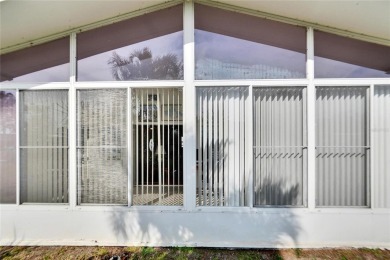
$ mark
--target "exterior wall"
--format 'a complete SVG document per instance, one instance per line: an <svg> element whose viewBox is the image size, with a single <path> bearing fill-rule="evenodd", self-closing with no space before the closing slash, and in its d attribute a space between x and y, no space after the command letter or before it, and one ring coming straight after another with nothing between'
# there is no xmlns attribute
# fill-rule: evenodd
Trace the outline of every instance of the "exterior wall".
<svg viewBox="0 0 390 260"><path fill-rule="evenodd" d="M380 177L389 181L386 156L370 166L371 187L366 208L316 208L315 129L315 86L346 86L355 85L371 87L370 100L374 97L374 85L390 84L388 79L314 79L313 28L309 28L307 36L308 45L307 78L295 80L268 80L194 81L194 31L193 2L184 4L184 80L176 81L98 83L83 83L75 82L76 66L75 34L71 34L71 76L70 81L65 83L31 84L8 84L0 85L1 89L69 89L69 205L0 205L0 245L59 245L184 246L227 247L257 247L261 248L290 247L379 247L390 248L390 210L388 201L382 199L389 193L384 186L376 192L375 186L382 182ZM307 207L297 208L253 208L253 187L249 187L248 207L196 207L196 143L195 100L196 87L208 87L210 86L247 86L251 95L254 87L304 87L307 91L306 113L307 121L307 163L307 191L303 192L307 199ZM129 95L132 87L183 87L184 116L183 120L184 166L184 207L130 206L77 206L76 127L76 89L109 88L113 86L127 89ZM388 149L387 143L380 143L390 132L386 131L374 135L373 154L382 154L381 149ZM378 117L371 116L374 127L381 120L388 120L385 113ZM381 107L375 107L370 110L372 115L378 110L383 111ZM247 174L253 178L253 172L251 168ZM375 174L381 168L382 175ZM18 194L17 203L21 200Z"/></svg>
<svg viewBox="0 0 390 260"><path fill-rule="evenodd" d="M349 209L341 210L276 209L262 210L250 210L246 208L222 212L216 210L174 211L149 210L143 209L138 210L118 209L77 208L73 210L59 206L58 208L45 206L32 208L26 207L11 207L7 208L3 206L1 210L1 245L80 245L161 246L193 246L216 247L255 247L267 248L284 247L379 247L390 248L390 232L389 211Z"/></svg>

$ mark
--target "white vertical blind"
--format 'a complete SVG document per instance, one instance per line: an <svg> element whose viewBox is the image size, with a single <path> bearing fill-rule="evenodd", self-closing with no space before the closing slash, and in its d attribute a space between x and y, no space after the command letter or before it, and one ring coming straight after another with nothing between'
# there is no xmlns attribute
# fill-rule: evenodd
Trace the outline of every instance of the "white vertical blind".
<svg viewBox="0 0 390 260"><path fill-rule="evenodd" d="M0 91L0 203L16 203L16 104L15 91L8 91Z"/></svg>
<svg viewBox="0 0 390 260"><path fill-rule="evenodd" d="M243 206L247 205L247 185L245 173L245 157L248 152L248 140L245 135L247 118L246 106L249 101L249 91L247 87L203 87L197 89L197 187L197 206Z"/></svg>
<svg viewBox="0 0 390 260"><path fill-rule="evenodd" d="M306 194L307 184L306 161L307 163L306 136L306 123L304 105L306 101L306 89L301 87L266 87L264 88L253 88L254 120L254 188L254 206L267 206L271 205L282 206L303 206L307 204Z"/></svg>
<svg viewBox="0 0 390 260"><path fill-rule="evenodd" d="M183 133L182 120L182 90L173 88L158 89L154 88L152 89L133 89L132 97L133 123L133 133L134 155L133 184L134 184L132 201L134 205L153 205L176 206L183 205L183 158L182 137Z"/></svg>
<svg viewBox="0 0 390 260"><path fill-rule="evenodd" d="M78 203L82 204L86 203L91 204L127 204L128 173L127 160L127 94L126 90L120 89L107 89L105 90L79 90L77 93L77 160L78 182Z"/></svg>
<svg viewBox="0 0 390 260"><path fill-rule="evenodd" d="M373 110L374 108L374 127L373 131L374 139L373 147L375 156L373 161L374 173L374 184L375 190L373 191L375 194L374 198L375 204L374 206L380 208L390 208L390 135L390 85L383 85L381 86L375 86L374 91Z"/></svg>
<svg viewBox="0 0 390 260"><path fill-rule="evenodd" d="M369 140L367 133L368 119L368 112L367 99L368 87L317 87L316 92L316 200L317 206L368 206L367 196L368 190L368 172Z"/></svg>
<svg viewBox="0 0 390 260"><path fill-rule="evenodd" d="M21 192L20 197L21 203L68 203L68 90L46 90L44 91L20 91L20 156Z"/></svg>

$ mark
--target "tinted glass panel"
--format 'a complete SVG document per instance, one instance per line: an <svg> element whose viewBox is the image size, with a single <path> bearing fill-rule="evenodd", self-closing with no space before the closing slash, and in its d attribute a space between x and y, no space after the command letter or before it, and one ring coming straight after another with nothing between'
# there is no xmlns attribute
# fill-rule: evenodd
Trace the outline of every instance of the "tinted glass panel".
<svg viewBox="0 0 390 260"><path fill-rule="evenodd" d="M77 155L78 177L78 203L109 204L127 204L128 171L127 160L127 91L122 89L111 89L109 90L78 90L77 122Z"/></svg>
<svg viewBox="0 0 390 260"><path fill-rule="evenodd" d="M0 203L16 203L16 104L15 91L0 91Z"/></svg>
<svg viewBox="0 0 390 260"><path fill-rule="evenodd" d="M182 5L173 7L134 18L85 32L79 34L77 39L78 45L77 55L78 57L78 81L87 81L148 80L171 80L183 78L183 68L182 64L183 56L182 46L183 46L182 22L183 18L182 13Z"/></svg>
<svg viewBox="0 0 390 260"><path fill-rule="evenodd" d="M133 135L133 188L132 205L156 205L173 206L183 205L183 149L182 145L183 129L183 97L181 89L168 88L162 89L132 89L133 104L132 105L133 121L132 119Z"/></svg>
<svg viewBox="0 0 390 260"><path fill-rule="evenodd" d="M251 148L246 137L252 133L248 126L249 95L249 89L246 87L204 87L196 89L197 109L197 193L196 202L198 206L248 206L248 194L249 184L248 167L249 163L247 153Z"/></svg>
<svg viewBox="0 0 390 260"><path fill-rule="evenodd" d="M306 175L307 149L304 148L306 142L305 138L306 126L305 117L306 89L299 87L287 88L271 87L253 88L254 120L254 196L254 202L256 206L276 205L281 206L306 206L306 190L307 184Z"/></svg>
<svg viewBox="0 0 390 260"><path fill-rule="evenodd" d="M316 205L321 206L368 206L367 196L368 184L368 161L369 155L367 129L368 118L367 99L368 87L320 87L316 89L316 201Z"/></svg>
<svg viewBox="0 0 390 260"><path fill-rule="evenodd" d="M64 90L46 90L44 91L20 91L20 147L21 203L68 203L68 91Z"/></svg>
<svg viewBox="0 0 390 260"><path fill-rule="evenodd" d="M24 82L61 82L69 80L69 37L28 48L6 54L0 56L1 77L1 81Z"/></svg>
<svg viewBox="0 0 390 260"><path fill-rule="evenodd" d="M380 208L390 208L390 131L390 85L378 85L374 87L373 114L373 128L372 137L373 143L372 147L374 151L373 162L373 172L375 173L374 184L375 189L372 191L375 199L375 207Z"/></svg>
<svg viewBox="0 0 390 260"><path fill-rule="evenodd" d="M361 41L328 33L317 31L315 31L314 39L315 61L315 77L322 78L357 78L380 77L390 77L390 47Z"/></svg>
<svg viewBox="0 0 390 260"><path fill-rule="evenodd" d="M251 79L284 78L305 78L305 70L306 32L305 28L290 25L238 13L200 5L195 5L195 28L197 29L195 35L196 79L204 80L207 79Z"/></svg>

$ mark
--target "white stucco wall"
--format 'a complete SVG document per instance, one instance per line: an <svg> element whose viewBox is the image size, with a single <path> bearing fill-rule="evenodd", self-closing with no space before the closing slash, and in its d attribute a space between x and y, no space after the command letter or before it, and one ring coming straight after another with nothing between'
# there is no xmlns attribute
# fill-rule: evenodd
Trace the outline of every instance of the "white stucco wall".
<svg viewBox="0 0 390 260"><path fill-rule="evenodd" d="M1 232L0 245L80 245L157 246L181 246L275 248L292 247L377 247L390 248L390 210L354 209L319 209L311 211L307 209L247 209L221 212L199 209L191 212L183 210L178 212L170 211L118 208L109 208L104 210L100 207L80 207L73 210L66 207L30 206L2 206L0 228Z"/></svg>

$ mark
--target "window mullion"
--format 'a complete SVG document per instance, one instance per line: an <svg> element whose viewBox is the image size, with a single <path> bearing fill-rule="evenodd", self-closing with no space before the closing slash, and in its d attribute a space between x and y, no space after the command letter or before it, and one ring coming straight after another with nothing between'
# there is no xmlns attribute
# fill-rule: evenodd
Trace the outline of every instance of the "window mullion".
<svg viewBox="0 0 390 260"><path fill-rule="evenodd" d="M185 85L183 91L183 111L183 167L184 205L187 210L194 210L196 203L196 152L194 148L196 147L196 134L195 111L195 89L194 85L195 65L195 47L194 38L195 34L194 15L194 1L185 1L183 6L184 10L183 17L184 34L183 47L184 77Z"/></svg>
<svg viewBox="0 0 390 260"><path fill-rule="evenodd" d="M247 103L247 107L246 111L248 114L247 118L248 126L246 129L247 145L248 146L246 150L247 153L246 158L246 167L247 171L246 178L248 178L246 190L247 194L248 194L247 199L247 203L245 204L251 208L253 207L254 185L254 170L253 172L254 164L253 156L254 152L254 148L253 135L255 134L253 124L254 117L253 116L253 108L254 110L253 101L253 87L251 84L249 87L249 102Z"/></svg>
<svg viewBox="0 0 390 260"><path fill-rule="evenodd" d="M131 109L133 105L132 102L132 97L131 88L127 88L127 129L128 127L127 136L127 146L128 164L127 162L128 168L128 204L129 208L132 204L133 188L133 175L138 173L134 173L133 160L133 150L134 152L133 145L133 120L132 116L133 114Z"/></svg>
<svg viewBox="0 0 390 260"><path fill-rule="evenodd" d="M368 96L367 94L369 103L367 106L367 115L368 121L366 125L367 127L366 133L367 137L367 140L365 145L368 147L368 152L369 156L367 162L368 163L367 170L367 190L367 194L368 206L372 208L376 207L375 206L375 199L373 191L375 190L374 182L375 178L374 172L374 168L373 153L374 149L372 149L372 145L374 144L373 140L373 136L372 133L374 129L373 119L374 119L373 103L374 99L374 86L373 84L369 86L368 92L369 90Z"/></svg>
<svg viewBox="0 0 390 260"><path fill-rule="evenodd" d="M16 204L20 206L20 183L21 185L20 176L20 132L19 128L20 122L19 124L20 112L20 108L19 106L20 102L19 97L20 99L19 90L16 90L16 152L16 200Z"/></svg>
<svg viewBox="0 0 390 260"><path fill-rule="evenodd" d="M306 73L309 83L307 87L307 111L304 112L307 113L307 153L308 157L307 164L308 169L307 172L307 182L308 188L307 186L308 209L315 209L316 191L316 184L315 179L316 175L315 168L316 168L315 163L316 156L315 143L315 106L316 100L315 96L314 73L314 32L312 27L307 28L307 48Z"/></svg>
<svg viewBox="0 0 390 260"><path fill-rule="evenodd" d="M68 119L69 131L68 141L69 167L68 165L69 183L68 189L69 195L69 204L72 209L77 205L77 167L76 132L76 91L75 87L77 62L76 55L76 34L72 33L70 36L70 77L69 100L69 106L68 110L69 115Z"/></svg>

